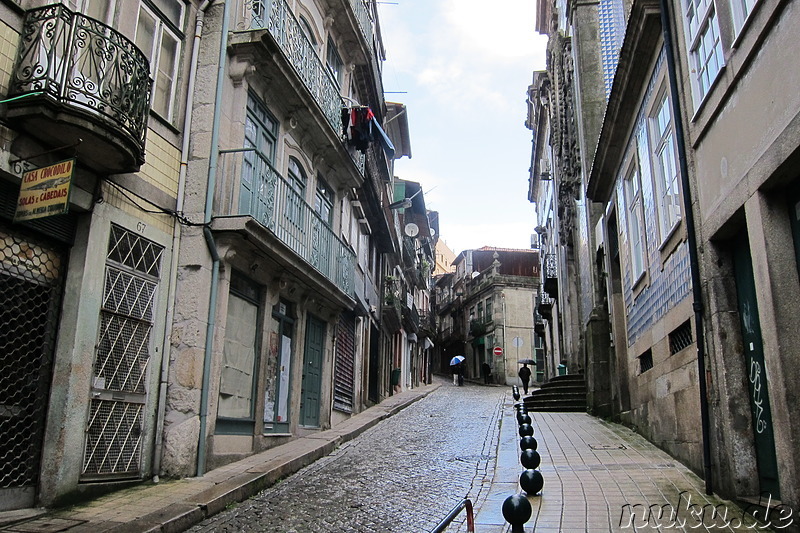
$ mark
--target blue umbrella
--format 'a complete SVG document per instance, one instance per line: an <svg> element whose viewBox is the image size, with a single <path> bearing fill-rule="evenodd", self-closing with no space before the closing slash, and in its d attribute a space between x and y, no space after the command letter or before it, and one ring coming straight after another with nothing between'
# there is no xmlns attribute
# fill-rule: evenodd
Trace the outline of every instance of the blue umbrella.
<svg viewBox="0 0 800 533"><path fill-rule="evenodd" d="M466 359L465 358L465 357L460 355L456 355L458 356L455 356L451 359L450 364L452 366L459 364Z"/></svg>

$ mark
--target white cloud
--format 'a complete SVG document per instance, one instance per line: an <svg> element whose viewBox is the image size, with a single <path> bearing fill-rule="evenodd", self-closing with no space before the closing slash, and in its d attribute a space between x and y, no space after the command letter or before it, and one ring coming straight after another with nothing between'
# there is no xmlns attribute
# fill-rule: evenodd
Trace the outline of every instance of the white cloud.
<svg viewBox="0 0 800 533"><path fill-rule="evenodd" d="M472 0L444 0L443 19L450 24L445 27L445 31L450 31L457 40L459 48L473 55L474 59L491 61L493 63L509 61L514 62L523 61L530 64L535 54L536 44L536 34L534 30L535 13L534 15L535 2L530 0L497 0L489 6L486 1Z"/></svg>
<svg viewBox="0 0 800 533"><path fill-rule="evenodd" d="M398 162L396 173L400 178L421 182L427 207L440 213L441 236L455 252L486 245L513 248L528 248L535 221L534 206L527 201L527 169L530 163L530 132L525 129L525 93L533 71L543 69L546 39L534 33L535 2L531 0L496 0L491 4L474 0L401 0L400 5L381 5L381 22L387 53L383 84L388 91L408 91L401 95L386 95L392 99L408 104L413 159Z"/></svg>

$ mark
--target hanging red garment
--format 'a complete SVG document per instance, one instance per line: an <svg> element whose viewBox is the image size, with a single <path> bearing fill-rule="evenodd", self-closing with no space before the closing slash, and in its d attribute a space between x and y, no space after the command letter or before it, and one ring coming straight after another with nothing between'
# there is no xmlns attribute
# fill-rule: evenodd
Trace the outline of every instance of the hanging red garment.
<svg viewBox="0 0 800 533"><path fill-rule="evenodd" d="M373 129L373 123L375 116L371 109L366 106L360 106L347 109L346 107L342 112L343 135L346 140L359 151L365 152L370 144L374 140Z"/></svg>

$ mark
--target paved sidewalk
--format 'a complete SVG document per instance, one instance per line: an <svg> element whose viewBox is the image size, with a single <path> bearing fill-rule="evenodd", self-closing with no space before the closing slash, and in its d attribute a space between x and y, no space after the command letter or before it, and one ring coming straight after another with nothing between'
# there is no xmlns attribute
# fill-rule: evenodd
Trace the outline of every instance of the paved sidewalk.
<svg viewBox="0 0 800 533"><path fill-rule="evenodd" d="M74 533L181 532L232 504L243 500L330 453L343 443L354 438L379 422L395 414L412 403L423 398L438 388L439 384L436 383L394 395L331 429L301 438L211 471L200 477L142 485L118 491L83 504L46 513L41 510L0 512L0 532L52 533L64 531Z"/></svg>
<svg viewBox="0 0 800 533"><path fill-rule="evenodd" d="M542 461L539 469L545 479L541 495L527 497L533 508L532 518L525 524L525 531L540 533L571 532L604 533L622 531L772 531L758 526L751 515L745 518L741 509L732 502L705 495L704 482L682 464L626 427L606 422L584 413L530 413ZM512 397L509 393L502 420L496 471L489 494L476 510L476 532L509 532L511 528L502 515L502 504L508 496L521 492L518 482L521 471L518 426Z"/></svg>

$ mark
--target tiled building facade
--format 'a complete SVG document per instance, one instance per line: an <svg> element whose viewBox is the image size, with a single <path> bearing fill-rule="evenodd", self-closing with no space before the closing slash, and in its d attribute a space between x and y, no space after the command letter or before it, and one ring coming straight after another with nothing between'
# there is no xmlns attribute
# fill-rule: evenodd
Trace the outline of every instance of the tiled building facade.
<svg viewBox="0 0 800 533"><path fill-rule="evenodd" d="M741 502L778 505L796 515L798 507L798 425L790 414L795 397L797 351L792 346L798 313L796 295L798 266L797 165L800 143L797 124L800 108L795 92L777 88L795 86L797 45L788 31L798 14L793 2L746 2L721 0L670 2L639 0L631 2L601 2L596 6L575 2L539 2L540 32L549 32L551 42L571 41L576 93L570 104L555 106L561 90L558 69L537 74L529 91L529 126L535 133L530 196L540 214L557 213L561 220L538 220L544 236L566 221L562 217L588 200L589 253L568 248L585 246L582 237L558 241L581 275L559 278L557 283L581 284L577 291L595 295L590 316L582 312L579 329L592 410L613 416L630 425L706 478L706 488ZM554 130L572 105L585 122L578 135L583 167L582 188L577 195L548 195L548 191L575 187L557 160L561 133ZM592 82L605 79L606 99L597 101ZM575 219L575 236L582 236L583 218Z"/></svg>

